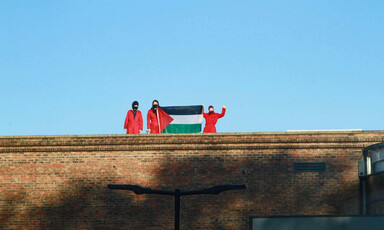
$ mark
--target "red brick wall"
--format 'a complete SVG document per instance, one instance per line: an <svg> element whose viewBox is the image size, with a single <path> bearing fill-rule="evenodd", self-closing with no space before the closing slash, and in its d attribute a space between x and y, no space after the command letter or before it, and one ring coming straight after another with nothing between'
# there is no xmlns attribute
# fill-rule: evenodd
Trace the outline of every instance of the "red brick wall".
<svg viewBox="0 0 384 230"><path fill-rule="evenodd" d="M173 229L174 207L173 197L156 195L136 195L131 191L111 190L107 188L107 184L136 184L157 189L173 190L177 188L184 190L200 189L222 184L247 184L248 190L229 191L216 195L199 195L182 197L181 206L181 229L248 229L249 216L284 215L346 215L359 213L359 197L358 160L362 160L362 149L367 146L384 141L384 131L356 131L352 132L309 132L263 133L196 134L180 135L108 135L86 136L38 136L0 137L0 229ZM327 171L322 173L294 173L292 163L304 161L327 161Z"/></svg>

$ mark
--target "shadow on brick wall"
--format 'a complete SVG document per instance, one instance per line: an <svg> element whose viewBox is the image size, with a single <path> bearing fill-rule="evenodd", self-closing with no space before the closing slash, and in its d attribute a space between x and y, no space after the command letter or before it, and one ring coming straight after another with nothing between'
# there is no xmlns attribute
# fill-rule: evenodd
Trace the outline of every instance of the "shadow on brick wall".
<svg viewBox="0 0 384 230"><path fill-rule="evenodd" d="M182 191L200 189L222 184L247 184L247 190L231 191L224 192L218 195L200 195L183 197L181 203L181 229L248 229L249 216L288 215L323 215L342 214L346 212L346 202L354 205L358 187L354 184L346 184L338 185L339 178L335 175L318 173L294 174L291 167L291 156L283 151L261 156L255 160L255 155L245 153L241 155L228 154L224 152L215 152L182 158L176 155L170 154L163 158L157 168L151 171L154 176L152 188L172 191L179 187ZM132 192L126 191L108 190L107 184L112 183L111 176L95 179L90 175L85 178L73 178L66 183L60 185L55 195L43 198L42 205L27 208L28 220L32 229L167 229L173 229L174 203L173 197L156 195L136 195ZM6 199L10 202L4 210L9 217L16 214L12 207L12 199ZM9 221L3 217L2 222ZM21 195L16 199L23 199Z"/></svg>
<svg viewBox="0 0 384 230"><path fill-rule="evenodd" d="M6 229L9 223L13 221L13 219L17 217L17 215L20 215L20 209L24 206L25 206L26 201L25 200L27 194L23 191L13 191L1 197L2 203L1 202L0 215L0 229Z"/></svg>
<svg viewBox="0 0 384 230"><path fill-rule="evenodd" d="M67 183L66 186L62 186L61 192L51 199L55 201L44 201L45 205L41 207L36 207L31 210L29 218L32 222L38 223L39 229L140 229L141 227L150 226L152 222L156 223L158 218L162 216L155 210L150 208L151 202L145 199L141 200L137 200L134 196L123 191L112 191L107 188L105 181L83 180L83 184L79 185L79 181L75 179ZM149 222L146 224L141 224L145 221Z"/></svg>

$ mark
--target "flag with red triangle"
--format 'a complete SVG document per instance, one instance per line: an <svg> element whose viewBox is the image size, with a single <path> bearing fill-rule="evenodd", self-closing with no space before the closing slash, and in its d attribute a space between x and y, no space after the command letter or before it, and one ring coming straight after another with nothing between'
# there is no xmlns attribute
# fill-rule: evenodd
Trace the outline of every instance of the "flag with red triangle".
<svg viewBox="0 0 384 230"><path fill-rule="evenodd" d="M204 119L203 116L203 105L192 105L188 106L162 106L161 109L167 114L174 119L161 133L197 133L201 132L202 128L202 124Z"/></svg>
<svg viewBox="0 0 384 230"><path fill-rule="evenodd" d="M174 119L165 112L159 107L158 106L157 112L159 124L159 132L162 133L162 132Z"/></svg>

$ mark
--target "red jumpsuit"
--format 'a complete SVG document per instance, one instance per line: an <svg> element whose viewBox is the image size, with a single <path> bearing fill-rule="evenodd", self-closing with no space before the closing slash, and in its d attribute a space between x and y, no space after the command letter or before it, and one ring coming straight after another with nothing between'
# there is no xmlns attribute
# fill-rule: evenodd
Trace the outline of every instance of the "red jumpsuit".
<svg viewBox="0 0 384 230"><path fill-rule="evenodd" d="M135 117L133 111L134 110L129 110L127 113L125 120L124 128L127 130L127 134L139 134L141 129L142 131L143 129L143 120L141 111L137 110L136 115Z"/></svg>
<svg viewBox="0 0 384 230"><path fill-rule="evenodd" d="M222 112L221 114L213 112L212 114L208 113L203 113L203 117L204 117L206 122L205 123L205 127L203 132L206 133L216 133L216 128L215 126L219 118L223 117L225 114L226 108L222 108Z"/></svg>
<svg viewBox="0 0 384 230"><path fill-rule="evenodd" d="M157 114L154 113L152 109L149 109L148 113L147 114L147 128L150 129L150 133L159 133L159 127L157 118Z"/></svg>

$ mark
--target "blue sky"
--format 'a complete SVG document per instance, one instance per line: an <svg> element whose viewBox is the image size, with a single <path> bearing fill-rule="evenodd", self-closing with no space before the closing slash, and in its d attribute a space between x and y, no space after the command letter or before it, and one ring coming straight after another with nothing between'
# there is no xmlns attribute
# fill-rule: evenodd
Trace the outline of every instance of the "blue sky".
<svg viewBox="0 0 384 230"><path fill-rule="evenodd" d="M62 0L53 1L1 0L0 5L0 135L122 134L125 115L134 100L138 100L145 119L153 99L157 99L162 106L181 105L212 104L219 113L222 105L227 105L227 115L217 123L218 132L258 132L323 129L349 129L384 130L383 84L384 80L384 1L282 1L119 1Z"/></svg>

